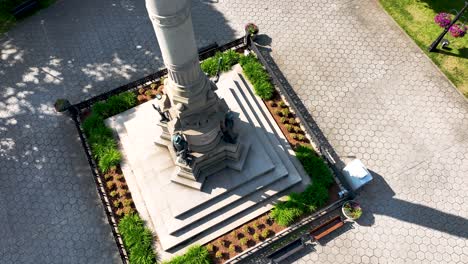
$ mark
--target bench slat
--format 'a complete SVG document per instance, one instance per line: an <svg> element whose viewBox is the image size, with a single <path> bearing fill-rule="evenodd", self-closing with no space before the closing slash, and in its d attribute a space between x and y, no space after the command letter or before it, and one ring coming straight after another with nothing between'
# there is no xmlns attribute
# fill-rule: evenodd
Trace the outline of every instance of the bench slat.
<svg viewBox="0 0 468 264"><path fill-rule="evenodd" d="M339 228L344 225L344 223L340 216L335 216L337 217L334 217L328 221L310 231L310 233L315 240L318 240L329 234L335 230Z"/></svg>
<svg viewBox="0 0 468 264"><path fill-rule="evenodd" d="M330 228L318 235L314 236L315 239L318 240L329 234L335 230L339 228L344 225L343 222L340 222L336 224Z"/></svg>

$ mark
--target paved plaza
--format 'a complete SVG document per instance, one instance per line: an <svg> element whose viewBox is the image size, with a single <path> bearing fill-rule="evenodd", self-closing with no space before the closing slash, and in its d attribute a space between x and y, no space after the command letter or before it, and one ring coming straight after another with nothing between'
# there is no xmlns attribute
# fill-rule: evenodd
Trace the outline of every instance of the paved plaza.
<svg viewBox="0 0 468 264"><path fill-rule="evenodd" d="M376 180L364 189L358 198L365 211L359 223L337 232L323 245L318 245L290 258L290 263L468 263L468 103L430 61L381 8L375 0L340 0L326 1L194 0L192 14L199 48L215 41L222 44L242 35L245 22L256 22L267 37L262 37L262 44L271 47L271 55L336 152L342 157L358 156L374 174ZM162 67L162 61L143 1L129 0L112 1L58 0L55 4L20 23L0 39L0 232L0 263L120 263L119 255L74 126L69 119L55 113L52 105L56 98L64 97L77 102L149 74Z"/></svg>

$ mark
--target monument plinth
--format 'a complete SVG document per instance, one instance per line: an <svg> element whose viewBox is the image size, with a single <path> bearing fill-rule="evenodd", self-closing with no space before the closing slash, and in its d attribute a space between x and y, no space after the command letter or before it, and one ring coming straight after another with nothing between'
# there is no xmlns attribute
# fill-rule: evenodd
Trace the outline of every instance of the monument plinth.
<svg viewBox="0 0 468 264"><path fill-rule="evenodd" d="M161 137L156 140L156 144L168 147L179 170L173 175L172 180L192 188L201 189L203 183L206 176L202 176L203 172L214 172L227 166L227 160L239 161L243 147L241 143L233 140L225 140L226 133L223 129L229 120L227 120L229 108L224 100L219 98L215 92L217 87L203 72L200 66L191 17L191 0L146 0L146 6L156 34L165 65L168 71L168 77L165 82L165 93L157 103L160 110L168 116L170 120L159 123L163 130Z"/></svg>

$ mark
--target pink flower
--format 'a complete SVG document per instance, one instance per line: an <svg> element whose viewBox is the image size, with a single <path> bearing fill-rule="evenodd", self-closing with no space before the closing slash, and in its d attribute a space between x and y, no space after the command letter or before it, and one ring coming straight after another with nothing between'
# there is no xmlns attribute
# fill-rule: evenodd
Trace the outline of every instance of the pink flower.
<svg viewBox="0 0 468 264"><path fill-rule="evenodd" d="M467 26L463 25L455 24L451 26L449 30L451 35L456 38L458 38L462 37L466 34L467 28Z"/></svg>
<svg viewBox="0 0 468 264"><path fill-rule="evenodd" d="M451 19L452 15L447 13L440 13L436 15L434 19L435 23L437 23L440 27L445 28L451 23Z"/></svg>

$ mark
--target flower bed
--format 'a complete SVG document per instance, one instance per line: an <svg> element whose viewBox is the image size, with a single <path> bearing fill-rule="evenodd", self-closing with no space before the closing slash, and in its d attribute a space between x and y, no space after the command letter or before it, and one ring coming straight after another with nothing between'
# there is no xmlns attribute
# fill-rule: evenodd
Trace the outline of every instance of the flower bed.
<svg viewBox="0 0 468 264"><path fill-rule="evenodd" d="M127 110L144 102L155 95L154 91L161 91L162 87L155 89L153 83L147 87L142 88L137 92L126 92L112 96L105 101L97 102L92 106L90 111L82 113L81 117L82 121L82 127L91 149L93 157L96 161L106 194L110 201L113 213L116 219L121 236L128 254L130 263L155 263L156 254L152 247L153 235L150 230L145 227L143 222L136 212L134 204L123 174L120 167L120 163L122 156L118 149L116 140L113 138L112 131L105 125L104 120L109 117ZM140 98L143 93L146 98Z"/></svg>
<svg viewBox="0 0 468 264"><path fill-rule="evenodd" d="M250 248L281 231L285 229L285 227L281 226L274 221L268 214L265 214L241 226L205 245L206 249L209 251L214 263L221 263Z"/></svg>

